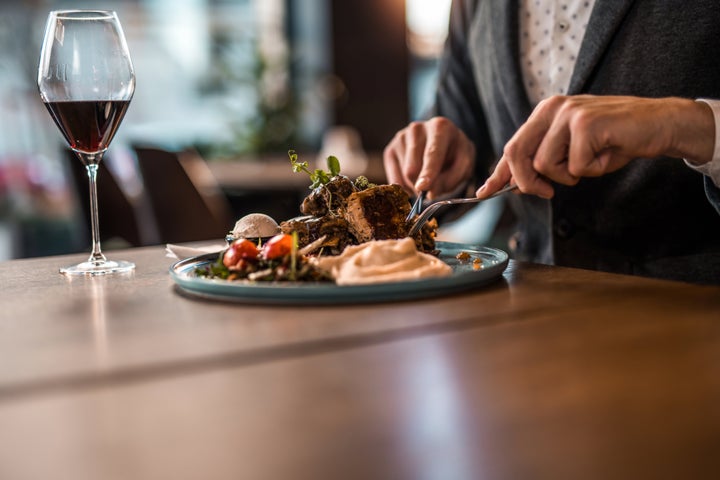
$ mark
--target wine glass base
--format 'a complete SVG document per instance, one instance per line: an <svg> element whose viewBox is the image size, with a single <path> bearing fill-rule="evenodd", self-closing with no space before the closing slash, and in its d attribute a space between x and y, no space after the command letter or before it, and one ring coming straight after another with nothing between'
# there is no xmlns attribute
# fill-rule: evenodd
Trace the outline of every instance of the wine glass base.
<svg viewBox="0 0 720 480"><path fill-rule="evenodd" d="M92 276L125 273L133 271L135 268L135 263L124 261L111 261L107 260L103 261L93 262L89 261L60 269L60 273L66 275L87 275Z"/></svg>

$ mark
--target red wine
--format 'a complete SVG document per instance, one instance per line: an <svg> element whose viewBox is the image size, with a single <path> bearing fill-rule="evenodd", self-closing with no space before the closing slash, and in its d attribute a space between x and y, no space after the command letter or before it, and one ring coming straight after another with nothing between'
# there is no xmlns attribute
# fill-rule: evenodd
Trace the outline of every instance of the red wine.
<svg viewBox="0 0 720 480"><path fill-rule="evenodd" d="M45 105L72 149L86 153L95 153L105 151L114 136L129 105L130 101L64 101L62 102L46 102Z"/></svg>

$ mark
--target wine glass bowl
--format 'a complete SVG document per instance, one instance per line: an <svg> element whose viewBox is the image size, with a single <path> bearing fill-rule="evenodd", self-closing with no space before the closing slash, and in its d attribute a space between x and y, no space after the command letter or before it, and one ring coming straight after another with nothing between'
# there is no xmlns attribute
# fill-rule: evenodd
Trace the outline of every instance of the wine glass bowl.
<svg viewBox="0 0 720 480"><path fill-rule="evenodd" d="M116 12L97 10L65 10L50 12L47 21L38 70L38 83L41 99L70 147L87 169L89 179L92 245L92 253L87 261L59 270L66 275L99 275L132 271L135 266L132 262L107 260L101 250L99 235L97 195L97 173L98 165L112 140L128 108L135 89L135 76L126 41Z"/></svg>

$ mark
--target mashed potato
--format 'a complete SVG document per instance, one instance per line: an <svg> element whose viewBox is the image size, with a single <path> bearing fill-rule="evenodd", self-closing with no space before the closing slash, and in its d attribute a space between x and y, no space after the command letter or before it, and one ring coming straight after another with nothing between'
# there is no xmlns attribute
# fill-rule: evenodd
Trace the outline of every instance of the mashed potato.
<svg viewBox="0 0 720 480"><path fill-rule="evenodd" d="M338 285L355 285L413 280L432 277L440 277L449 276L452 272L451 267L436 257L417 251L413 238L405 238L398 240L388 240L372 241L355 246L348 246L341 255L324 257L316 260L318 267L330 273Z"/></svg>

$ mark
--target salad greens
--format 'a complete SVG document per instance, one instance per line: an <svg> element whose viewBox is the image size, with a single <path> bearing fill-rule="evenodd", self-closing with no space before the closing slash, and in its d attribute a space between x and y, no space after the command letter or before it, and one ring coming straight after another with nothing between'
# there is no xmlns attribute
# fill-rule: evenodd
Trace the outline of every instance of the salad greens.
<svg viewBox="0 0 720 480"><path fill-rule="evenodd" d="M328 171L320 169L310 170L308 161L302 162L298 162L298 154L293 150L289 150L288 154L294 173L304 173L308 174L312 183L309 188L314 189L320 187L329 183L333 177L339 175L341 171L340 162L338 158L332 155L327 157L327 161ZM366 176L361 175L356 178L354 182L355 187L359 190L375 187L377 185L368 181Z"/></svg>
<svg viewBox="0 0 720 480"><path fill-rule="evenodd" d="M329 183L331 178L340 174L340 163L337 157L333 156L329 156L327 159L328 171L320 169L310 170L308 162L299 162L297 153L293 150L289 150L288 155L294 172L297 173L303 172L308 174L312 182L310 188L313 189Z"/></svg>

